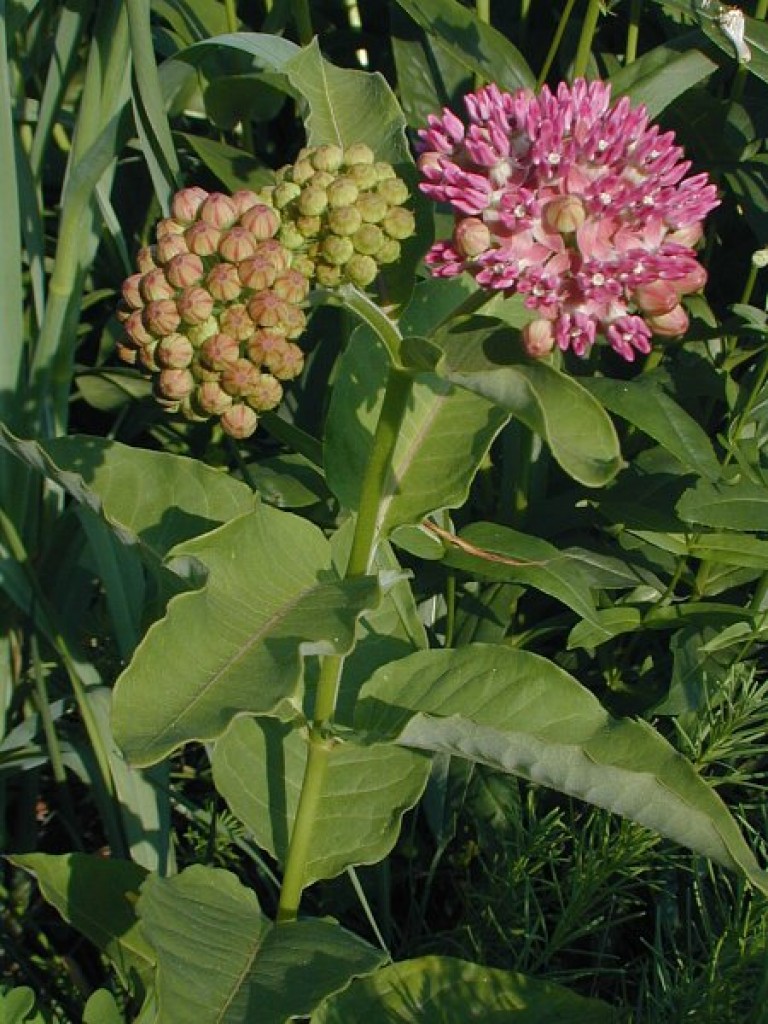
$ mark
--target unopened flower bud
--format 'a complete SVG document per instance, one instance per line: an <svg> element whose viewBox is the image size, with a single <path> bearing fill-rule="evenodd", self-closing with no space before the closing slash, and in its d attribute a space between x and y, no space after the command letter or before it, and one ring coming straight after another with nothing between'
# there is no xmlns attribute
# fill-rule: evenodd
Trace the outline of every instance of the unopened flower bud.
<svg viewBox="0 0 768 1024"><path fill-rule="evenodd" d="M146 302L163 299L170 299L174 297L175 293L174 287L169 283L163 270L158 268L149 272L142 277L140 285L140 291L142 296Z"/></svg>
<svg viewBox="0 0 768 1024"><path fill-rule="evenodd" d="M302 238L306 240L315 238L320 234L322 227L322 221L320 216L300 216L296 219L295 226Z"/></svg>
<svg viewBox="0 0 768 1024"><path fill-rule="evenodd" d="M378 180L381 182L396 177L396 173L392 165L387 162L379 161L374 164L376 171Z"/></svg>
<svg viewBox="0 0 768 1024"><path fill-rule="evenodd" d="M350 238L338 236L331 234L324 239L321 245L321 251L324 259L329 263L340 266L347 262L354 253L354 246Z"/></svg>
<svg viewBox="0 0 768 1024"><path fill-rule="evenodd" d="M286 249L278 239L270 239L259 244L255 256L268 260L278 272L288 269L291 264L291 258Z"/></svg>
<svg viewBox="0 0 768 1024"><path fill-rule="evenodd" d="M241 218L250 209L262 203L257 193L251 190L245 189L235 191L230 198L235 208L238 218Z"/></svg>
<svg viewBox="0 0 768 1024"><path fill-rule="evenodd" d="M677 305L670 312L657 316L646 316L644 321L656 336L673 338L684 334L689 325L689 319L685 310L681 305Z"/></svg>
<svg viewBox="0 0 768 1024"><path fill-rule="evenodd" d="M306 242L306 239L294 224L286 223L281 228L278 236L280 243L284 248L292 251L302 249Z"/></svg>
<svg viewBox="0 0 768 1024"><path fill-rule="evenodd" d="M218 246L219 255L225 260L234 263L238 263L254 254L257 242L248 230L241 226L235 226L224 232Z"/></svg>
<svg viewBox="0 0 768 1024"><path fill-rule="evenodd" d="M568 195L556 198L547 203L544 209L542 218L545 226L549 231L564 234L571 234L578 230L586 221L586 211L582 202L577 196Z"/></svg>
<svg viewBox="0 0 768 1024"><path fill-rule="evenodd" d="M176 332L180 324L180 314L174 301L170 299L151 301L143 310L143 321L146 328L153 337L157 338L171 334Z"/></svg>
<svg viewBox="0 0 768 1024"><path fill-rule="evenodd" d="M548 319L537 319L525 326L522 331L522 343L525 353L532 358L542 358L548 355L553 351L555 344L555 335L553 325Z"/></svg>
<svg viewBox="0 0 768 1024"><path fill-rule="evenodd" d="M362 224L362 216L355 206L342 207L331 210L328 216L328 225L331 231L336 234L342 236L350 236L354 234Z"/></svg>
<svg viewBox="0 0 768 1024"><path fill-rule="evenodd" d="M162 367L172 369L185 369L191 365L194 354L193 344L183 335L177 333L166 336L159 341L155 349L154 356L156 362Z"/></svg>
<svg viewBox="0 0 768 1024"><path fill-rule="evenodd" d="M200 348L199 357L209 368L221 371L231 364L235 363L240 356L240 349L238 341L229 334L218 333L206 339Z"/></svg>
<svg viewBox="0 0 768 1024"><path fill-rule="evenodd" d="M198 408L207 415L222 415L233 403L232 396L228 395L217 381L206 381L198 386L194 393L194 401Z"/></svg>
<svg viewBox="0 0 768 1024"><path fill-rule="evenodd" d="M165 267L165 273L168 280L175 288L186 288L198 283L204 275L204 266L200 256L187 252L173 257Z"/></svg>
<svg viewBox="0 0 768 1024"><path fill-rule="evenodd" d="M210 293L204 288L200 286L193 286L182 291L177 298L176 303L179 313L184 323L191 325L199 325L208 320L213 310L214 300Z"/></svg>
<svg viewBox="0 0 768 1024"><path fill-rule="evenodd" d="M284 181L276 187L272 197L275 207L279 210L283 209L300 196L302 191L300 186L292 182Z"/></svg>
<svg viewBox="0 0 768 1024"><path fill-rule="evenodd" d="M259 372L250 360L243 358L238 358L234 362L226 364L221 373L220 382L223 390L235 398L250 394L258 380Z"/></svg>
<svg viewBox="0 0 768 1024"><path fill-rule="evenodd" d="M157 346L157 342L153 341L151 344L141 347L138 352L138 359L143 368L151 373L155 373L159 372L161 368L155 358L155 350Z"/></svg>
<svg viewBox="0 0 768 1024"><path fill-rule="evenodd" d="M205 286L215 300L219 302L233 302L241 295L242 287L237 267L230 263L218 263L212 268L205 280Z"/></svg>
<svg viewBox="0 0 768 1024"><path fill-rule="evenodd" d="M203 202L209 194L203 189L196 186L188 188L184 188L174 195L171 204L171 214L178 221L190 224L196 220L198 211Z"/></svg>
<svg viewBox="0 0 768 1024"><path fill-rule="evenodd" d="M335 145L328 144L318 146L311 155L310 159L313 166L317 171L335 172L340 168L344 157L344 154L341 148Z"/></svg>
<svg viewBox="0 0 768 1024"><path fill-rule="evenodd" d="M139 249L136 260L138 269L142 274L156 268L157 264L155 257L157 253L154 246L148 246Z"/></svg>
<svg viewBox="0 0 768 1024"><path fill-rule="evenodd" d="M256 327L244 304L234 304L223 311L219 319L221 331L231 335L238 341L247 341L255 331Z"/></svg>
<svg viewBox="0 0 768 1024"><path fill-rule="evenodd" d="M236 439L245 439L254 433L258 425L258 417L255 411L243 403L236 403L229 408L221 415L220 424L225 433Z"/></svg>
<svg viewBox="0 0 768 1024"><path fill-rule="evenodd" d="M176 256L185 253L189 251L187 243L184 235L166 235L158 240L155 247L157 256L158 263L165 265Z"/></svg>
<svg viewBox="0 0 768 1024"><path fill-rule="evenodd" d="M121 360L127 364L133 366L137 364L139 359L139 352L130 339L126 335L127 342L117 342L115 348L116 353Z"/></svg>
<svg viewBox="0 0 768 1024"><path fill-rule="evenodd" d="M768 248L763 248L752 253L751 263L758 269L762 269L768 266Z"/></svg>
<svg viewBox="0 0 768 1024"><path fill-rule="evenodd" d="M309 283L303 275L294 269L290 269L280 274L275 280L272 289L278 297L289 303L298 304L306 299L309 289Z"/></svg>
<svg viewBox="0 0 768 1024"><path fill-rule="evenodd" d="M352 236L352 241L356 252L373 257L382 247L386 241L386 237L383 231L376 224L364 224Z"/></svg>
<svg viewBox="0 0 768 1024"><path fill-rule="evenodd" d="M300 273L307 281L311 281L315 274L315 263L307 254L297 253L294 257L292 264L292 269Z"/></svg>
<svg viewBox="0 0 768 1024"><path fill-rule="evenodd" d="M344 150L343 159L345 166L350 166L360 164L365 164L372 165L375 160L375 156L371 148L363 143L355 143Z"/></svg>
<svg viewBox="0 0 768 1024"><path fill-rule="evenodd" d="M704 233L703 222L697 221L695 223L678 228L667 235L665 241L672 242L692 248L700 241Z"/></svg>
<svg viewBox="0 0 768 1024"><path fill-rule="evenodd" d="M364 190L374 189L378 182L377 174L373 165L367 164L357 163L346 168L346 175L353 180L359 189Z"/></svg>
<svg viewBox="0 0 768 1024"><path fill-rule="evenodd" d="M380 265L389 264L395 262L399 259L401 252L401 247L399 242L394 239L388 238L380 250L376 254L376 262Z"/></svg>
<svg viewBox="0 0 768 1024"><path fill-rule="evenodd" d="M195 383L192 373L186 369L165 369L160 372L157 382L157 389L163 397L172 400L180 400L192 393Z"/></svg>
<svg viewBox="0 0 768 1024"><path fill-rule="evenodd" d="M275 325L284 332L287 338L292 339L298 338L302 334L306 328L306 317L303 311L297 306L287 303L283 311L281 319L278 325Z"/></svg>
<svg viewBox="0 0 768 1024"><path fill-rule="evenodd" d="M286 342L280 352L280 358L271 365L269 367L273 374L281 380L292 380L299 376L303 368L304 362L304 354L300 347L294 343L290 342Z"/></svg>
<svg viewBox="0 0 768 1024"><path fill-rule="evenodd" d="M397 240L403 240L408 238L414 234L415 230L415 219L412 212L402 207L394 207L389 210L381 223L387 233L393 238Z"/></svg>
<svg viewBox="0 0 768 1024"><path fill-rule="evenodd" d="M325 189L314 186L309 186L303 190L298 200L298 209L302 215L312 217L318 216L326 210L328 205L328 197Z"/></svg>
<svg viewBox="0 0 768 1024"><path fill-rule="evenodd" d="M382 222L390 209L383 197L375 193L365 193L360 196L355 205L364 222L369 223L378 223Z"/></svg>
<svg viewBox="0 0 768 1024"><path fill-rule="evenodd" d="M279 381L271 374L260 374L258 380L254 382L252 391L246 398L248 405L258 412L268 411L275 408L280 402L283 396L283 388Z"/></svg>
<svg viewBox="0 0 768 1024"><path fill-rule="evenodd" d="M199 221L186 230L184 237L189 251L203 257L214 255L217 251L219 242L221 238L221 231L207 222Z"/></svg>
<svg viewBox="0 0 768 1024"><path fill-rule="evenodd" d="M345 207L355 205L359 195L359 190L356 184L350 178L342 177L337 179L327 187L327 193L328 203L331 208Z"/></svg>
<svg viewBox="0 0 768 1024"><path fill-rule="evenodd" d="M183 235L186 226L174 218L165 218L158 222L155 229L155 235L158 240L166 237L170 235Z"/></svg>
<svg viewBox="0 0 768 1024"><path fill-rule="evenodd" d="M652 316L659 316L670 312L679 304L679 294L676 287L677 282L657 280L646 285L640 286L633 292L633 299L640 310Z"/></svg>
<svg viewBox="0 0 768 1024"><path fill-rule="evenodd" d="M395 206L401 205L407 201L409 197L409 191L407 186L404 181L395 177L380 180L376 188L376 192L390 205Z"/></svg>
<svg viewBox="0 0 768 1024"><path fill-rule="evenodd" d="M290 180L301 186L305 184L312 179L316 171L310 159L306 158L300 158L290 167L285 169L286 173L290 172Z"/></svg>
<svg viewBox="0 0 768 1024"><path fill-rule="evenodd" d="M344 265L343 271L344 277L357 287L364 288L371 284L376 277L378 272L378 264L371 256L357 253Z"/></svg>
<svg viewBox="0 0 768 1024"><path fill-rule="evenodd" d="M491 244L491 234L489 229L483 221L475 217L467 217L460 220L456 226L453 239L456 250L462 255L468 257L475 257L485 252Z"/></svg>
<svg viewBox="0 0 768 1024"><path fill-rule="evenodd" d="M134 344L138 346L150 344L154 339L145 326L143 315L143 310L137 309L126 318L123 323L123 328L127 336Z"/></svg>
<svg viewBox="0 0 768 1024"><path fill-rule="evenodd" d="M333 288L339 286L343 280L341 267L323 263L317 263L315 270L315 274L317 282L320 286L327 288Z"/></svg>
<svg viewBox="0 0 768 1024"><path fill-rule="evenodd" d="M244 286L258 292L263 291L271 287L275 280L278 272L272 263L266 258L257 256L242 263L236 268L241 282Z"/></svg>
<svg viewBox="0 0 768 1024"><path fill-rule="evenodd" d="M234 225L238 217L237 208L230 198L222 193L214 192L205 199L198 212L198 217L201 222L207 223L219 230L226 230Z"/></svg>
<svg viewBox="0 0 768 1024"><path fill-rule="evenodd" d="M191 369L198 384L215 382L218 383L220 379L220 371L212 369L199 359L196 359L193 363Z"/></svg>
<svg viewBox="0 0 768 1024"><path fill-rule="evenodd" d="M199 348L205 341L209 337L217 333L219 329L219 321L215 316L211 316L203 324L186 327L185 333L195 348Z"/></svg>
<svg viewBox="0 0 768 1024"><path fill-rule="evenodd" d="M704 267L696 263L685 277L676 279L671 282L679 295L688 295L702 290L707 282L708 276L707 272Z"/></svg>
<svg viewBox="0 0 768 1024"><path fill-rule="evenodd" d="M286 312L290 307L272 291L266 291L255 294L249 301L247 307L249 315L256 325L262 327L276 327L282 325Z"/></svg>
<svg viewBox="0 0 768 1024"><path fill-rule="evenodd" d="M123 299L128 307L133 310L140 309L144 304L144 300L140 292L140 284L143 279L143 274L133 274L124 281L122 285L121 292Z"/></svg>
<svg viewBox="0 0 768 1024"><path fill-rule="evenodd" d="M245 228L259 241L264 241L275 237L280 227L281 222L279 214L272 208L262 203L258 203L251 207L240 217L240 225Z"/></svg>

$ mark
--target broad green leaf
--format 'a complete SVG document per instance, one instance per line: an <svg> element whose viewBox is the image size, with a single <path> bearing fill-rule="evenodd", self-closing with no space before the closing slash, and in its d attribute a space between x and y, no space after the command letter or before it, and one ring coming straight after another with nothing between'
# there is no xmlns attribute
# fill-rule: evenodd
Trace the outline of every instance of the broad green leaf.
<svg viewBox="0 0 768 1024"><path fill-rule="evenodd" d="M746 480L740 480L733 483L712 483L700 480L693 489L686 490L677 503L676 509L680 517L687 522L710 527L749 531L765 531L768 525L768 487Z"/></svg>
<svg viewBox="0 0 768 1024"><path fill-rule="evenodd" d="M488 401L454 387L434 375L425 373L416 375L409 404L399 434L382 501L382 518L385 534L402 524L418 522L428 513L440 508L459 506L464 502L473 478L492 441L508 417ZM329 485L344 506L357 509L362 478L370 457L373 433L379 414L388 364L385 347L365 329L358 329L341 359L328 417L326 444L326 471Z"/></svg>
<svg viewBox="0 0 768 1024"><path fill-rule="evenodd" d="M452 57L468 69L507 90L514 91L521 87L534 89L535 78L523 56L512 43L499 32L455 0L431 0L428 4L414 0L396 0L400 5L439 47L445 48Z"/></svg>
<svg viewBox="0 0 768 1024"><path fill-rule="evenodd" d="M450 333L442 342L445 353L437 372L444 378L491 401L512 415L546 440L554 457L566 473L584 485L594 487L602 486L614 477L622 465L618 442L613 425L600 404L576 381L543 362L513 362L516 356L516 345L508 329L496 329Z"/></svg>
<svg viewBox="0 0 768 1024"><path fill-rule="evenodd" d="M584 381L584 386L610 411L624 418L658 442L687 468L710 481L721 478L721 469L707 433L663 388L657 381L642 377L631 381L619 381L606 378L595 378Z"/></svg>
<svg viewBox="0 0 768 1024"><path fill-rule="evenodd" d="M627 94L635 105L644 104L650 118L655 118L680 95L718 69L718 65L709 57L695 46L700 33L690 33L676 38L665 45L659 46L647 52L612 76L610 80L613 99Z"/></svg>
<svg viewBox="0 0 768 1024"><path fill-rule="evenodd" d="M295 698L301 685L301 654L345 653L352 645L355 621L363 609L376 604L378 592L376 581L368 577L342 582L332 570L329 545L319 528L286 512L263 505L207 535L173 549L172 556L203 564L209 575L202 589L173 597L164 618L152 626L116 684L113 725L117 741L130 761L140 765L153 764L187 741L214 739L241 713L272 714L283 700Z"/></svg>
<svg viewBox="0 0 768 1024"><path fill-rule="evenodd" d="M409 124L413 129L426 125L428 116L440 110L447 97L459 96L472 89L472 77L465 65L454 57L431 36L421 32L405 12L393 5L390 9L390 40L396 73L398 96Z"/></svg>
<svg viewBox="0 0 768 1024"><path fill-rule="evenodd" d="M762 153L748 159L741 161L726 172L725 177L735 199L743 210L745 218L755 235L761 242L768 234L768 156Z"/></svg>
<svg viewBox="0 0 768 1024"><path fill-rule="evenodd" d="M25 986L20 986L10 989L0 988L0 1018L4 1024L45 1024L45 1019L36 1007L36 998L33 990Z"/></svg>
<svg viewBox="0 0 768 1024"><path fill-rule="evenodd" d="M618 1015L609 1005L599 1000L584 998L556 984L448 957L427 956L416 959L392 964L352 983L347 990L327 1000L311 1018L311 1024L350 1024L354 1021L366 1021L370 1024L465 1024L471 1018L491 1024L611 1024L618 1021Z"/></svg>
<svg viewBox="0 0 768 1024"><path fill-rule="evenodd" d="M370 973L382 963L386 956L330 921L312 919L273 925L262 912L255 894L226 871L196 865L169 880L151 876L143 887L137 908L145 935L156 951L158 963L157 983L160 1021L166 1024L282 1024L295 1016L308 1015L325 998L346 986L352 977Z"/></svg>
<svg viewBox="0 0 768 1024"><path fill-rule="evenodd" d="M545 541L496 524L477 522L459 532L460 546L446 541L445 565L484 579L528 584L562 602L583 618L598 626L599 621L588 582L583 576L579 564L571 556Z"/></svg>
<svg viewBox="0 0 768 1024"><path fill-rule="evenodd" d="M645 722L612 718L590 692L569 675L542 657L503 646L474 644L460 649L419 652L377 671L361 691L355 725L377 742L388 738L418 749L448 752L509 772L620 814L744 874L761 890L768 893L768 874L761 871L726 806L689 763Z"/></svg>
<svg viewBox="0 0 768 1024"><path fill-rule="evenodd" d="M274 182L274 175L272 171L261 164L250 154L245 151L213 139L187 133L176 133L190 147L215 177L228 189L233 192L239 189L248 189L257 190Z"/></svg>
<svg viewBox="0 0 768 1024"><path fill-rule="evenodd" d="M719 532L717 533L696 533L688 542L688 551L694 557L707 561L742 567L750 567L768 571L768 541L758 539L735 532L731 533Z"/></svg>
<svg viewBox="0 0 768 1024"><path fill-rule="evenodd" d="M567 646L569 650L580 648L591 649L616 636L639 629L642 622L642 616L639 610L633 606L619 606L599 610L597 614L598 618L598 624L588 621L583 621L575 626L569 634Z"/></svg>
<svg viewBox="0 0 768 1024"><path fill-rule="evenodd" d="M246 485L194 459L136 448L98 437L70 436L39 443L15 438L0 425L0 444L34 468L63 487L73 498L102 515L126 543L139 543L160 558L175 544L205 532L253 508L255 497Z"/></svg>
<svg viewBox="0 0 768 1024"><path fill-rule="evenodd" d="M84 1010L83 1019L83 1024L125 1024L125 1020L111 992L106 989L97 989L89 998Z"/></svg>
<svg viewBox="0 0 768 1024"><path fill-rule="evenodd" d="M429 756L391 744L364 747L350 740L332 746L314 828L310 855L305 868L304 885L336 876L350 866L376 863L389 853L397 840L403 814L417 802L426 784L430 766ZM304 775L308 749L304 733L271 719L237 719L216 745L213 760L214 783L235 815L246 825L258 844L284 865Z"/></svg>
<svg viewBox="0 0 768 1024"><path fill-rule="evenodd" d="M114 412L128 404L132 400L150 397L152 389L150 380L137 374L134 369L111 367L76 374L75 379L79 393L89 405L101 411Z"/></svg>
<svg viewBox="0 0 768 1024"><path fill-rule="evenodd" d="M65 920L88 939L110 959L125 984L135 987L137 980L145 979L156 959L139 926L136 915L135 902L140 886L147 874L144 869L130 862L77 853L62 855L36 854L12 855L12 862L35 876L45 899L52 904Z"/></svg>

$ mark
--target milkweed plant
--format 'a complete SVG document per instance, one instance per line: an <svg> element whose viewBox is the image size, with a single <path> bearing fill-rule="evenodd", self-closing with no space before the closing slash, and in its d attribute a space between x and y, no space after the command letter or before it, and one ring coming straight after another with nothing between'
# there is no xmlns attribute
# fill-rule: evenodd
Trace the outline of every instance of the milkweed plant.
<svg viewBox="0 0 768 1024"><path fill-rule="evenodd" d="M763 0L753 14L709 0L521 5L496 26L484 4L415 3L351 5L342 28L357 49L342 59L336 24L307 4L266 5L264 26L229 3L191 1L7 10L1 127L6 232L23 256L2 250L6 340L0 366L0 571L5 739L2 747L8 894L39 891L42 901L10 921L18 944L48 904L97 951L72 984L35 995L34 957L13 953L13 976L0 998L22 1020L179 1024L386 1021L673 1021L687 1014L653 1002L622 959L643 956L622 920L605 925L611 938L564 952L557 968L537 957L528 911L500 887L496 911L512 928L496 956L463 942L459 877L479 877L487 850L466 837L481 819L525 835L528 800L572 822L560 863L579 857L579 822L599 813L605 829L627 828L650 862L635 884L722 893L765 920L765 817L756 798L765 761L764 643L768 570L766 472L765 139L768 38ZM653 876L651 853L689 865L685 880ZM720 1020L752 1019L719 995ZM539 885L532 855L524 884Z"/></svg>

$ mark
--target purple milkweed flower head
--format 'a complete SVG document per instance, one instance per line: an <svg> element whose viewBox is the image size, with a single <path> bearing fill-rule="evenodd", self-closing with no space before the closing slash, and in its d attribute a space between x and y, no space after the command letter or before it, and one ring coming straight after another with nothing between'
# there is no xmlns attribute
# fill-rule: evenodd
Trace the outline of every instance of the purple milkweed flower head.
<svg viewBox="0 0 768 1024"><path fill-rule="evenodd" d="M456 216L452 238L434 243L425 260L434 276L451 277L469 271L481 287L521 296L537 318L523 331L523 346L530 355L543 354L554 346L586 356L599 335L628 362L650 351L652 334L673 338L684 333L689 323L680 298L703 287L707 277L694 252L706 215L719 204L715 187L704 173L686 177L691 166L672 134L650 124L644 106L633 108L626 96L611 106L609 84L579 79L570 86L562 82L554 93L545 85L538 95L522 89L510 95L493 84L465 97L467 124L449 110L429 118L428 127L420 132L421 189L429 198L451 205Z"/></svg>

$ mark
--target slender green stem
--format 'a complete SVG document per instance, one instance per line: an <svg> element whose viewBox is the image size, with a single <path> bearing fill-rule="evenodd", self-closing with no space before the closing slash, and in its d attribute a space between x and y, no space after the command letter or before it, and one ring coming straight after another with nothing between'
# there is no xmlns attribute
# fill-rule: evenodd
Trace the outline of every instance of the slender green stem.
<svg viewBox="0 0 768 1024"><path fill-rule="evenodd" d="M447 572L445 601L446 601L445 647L449 648L453 647L455 632L456 606L456 572L448 568Z"/></svg>
<svg viewBox="0 0 768 1024"><path fill-rule="evenodd" d="M309 0L292 0L292 5L293 17L299 42L303 46L308 45L312 40L314 34L313 30Z"/></svg>
<svg viewBox="0 0 768 1024"><path fill-rule="evenodd" d="M238 31L239 23L236 8L236 4L235 0L225 0L224 4L227 26L227 31L230 33L235 33Z"/></svg>
<svg viewBox="0 0 768 1024"><path fill-rule="evenodd" d="M574 6L575 6L575 0L567 0L555 32L537 81L537 88L540 88L545 82L557 54Z"/></svg>
<svg viewBox="0 0 768 1024"><path fill-rule="evenodd" d="M601 0L588 0L588 7L583 22L572 73L574 79L585 76L588 67L595 35L601 11Z"/></svg>
<svg viewBox="0 0 768 1024"><path fill-rule="evenodd" d="M490 0L476 0L476 14L479 21L485 24L491 24L490 7Z"/></svg>
<svg viewBox="0 0 768 1024"><path fill-rule="evenodd" d="M629 17L625 50L625 67L636 61L639 36L639 28L643 3L643 0L632 0Z"/></svg>
<svg viewBox="0 0 768 1024"><path fill-rule="evenodd" d="M768 13L768 0L758 0L754 15L755 19L765 20Z"/></svg>
<svg viewBox="0 0 768 1024"><path fill-rule="evenodd" d="M322 660L315 702L313 721L309 729L307 761L288 851L277 916L279 923L296 919L303 889L307 863L329 758L335 741L327 736L327 727L334 714L344 657L333 655ZM364 575L368 570L375 548L382 515L383 498L398 433L411 391L412 377L396 366L391 366L370 457L362 485L360 503L345 578Z"/></svg>

